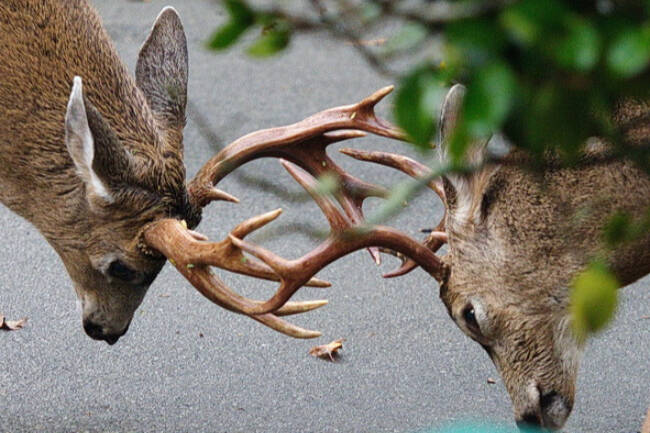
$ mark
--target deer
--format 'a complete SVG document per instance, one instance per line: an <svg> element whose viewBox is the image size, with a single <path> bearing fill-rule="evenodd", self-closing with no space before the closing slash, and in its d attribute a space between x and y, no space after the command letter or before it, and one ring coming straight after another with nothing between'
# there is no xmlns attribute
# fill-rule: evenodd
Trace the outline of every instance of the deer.
<svg viewBox="0 0 650 433"><path fill-rule="evenodd" d="M134 313L166 261L172 263L200 293L219 306L243 314L279 332L298 338L313 338L322 334L287 323L281 316L307 312L327 304L325 300L291 302L287 300L303 285L326 287L329 283L313 277L322 267L355 250L369 248L375 258L381 246L412 257L431 274L443 272L443 262L426 246L393 228L364 226L361 206L366 197L385 195L385 191L345 173L325 153L327 145L369 133L403 140L404 133L375 114L374 108L393 88L389 86L355 104L328 109L289 126L257 131L238 139L208 161L191 180L186 181L183 134L187 101L188 63L187 41L180 17L172 6L162 9L140 51L133 78L120 59L97 14L87 0L13 0L0 4L1 37L0 92L0 202L35 226L61 258L81 305L83 330L92 338L114 344L126 333ZM221 242L209 242L205 236L193 230L199 224L203 208L214 201L238 202L237 198L216 188L217 183L241 164L262 157L279 157L292 175L317 198L320 205L335 212L328 215L333 231L324 243L300 260L290 262L277 259L271 265L243 254L253 248L242 239L281 215L280 209L242 221ZM212 267L281 283L277 295L265 302L250 300L238 295L212 272ZM334 211L335 205L315 194L316 177L333 172L344 185L335 198L345 212Z"/></svg>
<svg viewBox="0 0 650 433"><path fill-rule="evenodd" d="M368 197L386 197L389 191L345 173L327 153L328 145L370 134L405 141L406 134L375 113L375 106L394 89L389 85L357 103L327 109L290 125L260 130L237 139L207 161L194 177L187 181L183 159L188 77L188 47L179 13L168 6L159 14L139 53L133 78L121 60L88 0L8 0L0 6L0 202L35 226L61 258L81 305L83 330L93 339L115 344L127 331L134 314L164 264L169 261L199 293L218 306L250 318L281 333L296 338L315 338L322 334L290 324L283 316L309 312L327 304L327 300L290 301L302 286L328 287L329 283L314 277L321 269L347 254L366 248L376 262L380 252L389 252L405 259L399 269L384 276L395 277L420 267L440 284L440 296L455 323L486 350L501 373L512 400L516 421L556 429L562 426L572 409L580 346L569 330L567 281L601 248L598 228L603 216L618 208L637 215L650 198L648 177L628 162L613 161L576 170L549 170L544 188L515 162L524 157L515 153L499 163L482 163L486 143L475 143L470 154L476 171L437 177L429 166L398 154L341 149L348 156L401 170L433 190L447 207L444 217L423 243L391 227L366 222L362 205ZM297 259L287 260L244 238L279 217L281 208L238 223L222 241L212 242L196 230L205 207L215 201L238 202L237 198L216 187L223 178L250 160L277 157L286 170L310 194L327 218L331 231L320 245ZM608 256L622 283L627 284L650 272L649 237ZM212 271L216 268L278 283L278 290L267 300L249 299L238 294ZM440 124L441 149L456 124L463 91L460 85L452 88L443 105ZM643 103L621 114L620 122L635 141L648 136ZM566 216L595 197L604 197L570 237L566 234ZM327 194L319 192L317 177L334 176L339 187ZM447 255L435 254L446 243Z"/></svg>

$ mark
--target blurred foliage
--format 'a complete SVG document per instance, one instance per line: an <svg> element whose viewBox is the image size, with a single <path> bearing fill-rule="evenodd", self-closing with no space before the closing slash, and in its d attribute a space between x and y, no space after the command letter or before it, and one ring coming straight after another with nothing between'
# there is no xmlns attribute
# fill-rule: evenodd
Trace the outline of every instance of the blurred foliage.
<svg viewBox="0 0 650 433"><path fill-rule="evenodd" d="M605 240L610 248L615 248L622 244L634 241L646 233L650 232L650 209L647 209L645 214L642 218L634 219L628 214L623 212L619 212L612 216L604 228L604 234Z"/></svg>
<svg viewBox="0 0 650 433"><path fill-rule="evenodd" d="M583 340L591 333L601 330L613 318L616 307L619 284L616 278L604 263L599 261L593 261L583 273L578 274L572 283L571 303L572 323L574 332L578 339Z"/></svg>
<svg viewBox="0 0 650 433"><path fill-rule="evenodd" d="M336 36L351 40L354 46L380 73L393 76L400 84L395 106L395 118L416 144L424 148L434 138L436 113L444 88L455 82L467 84L468 92L458 133L462 137L454 156L462 160L464 142L489 135L497 130L503 131L510 142L541 157L550 148L564 157L568 163L577 159L586 139L593 136L603 137L622 149L626 145L612 121L616 104L626 97L646 99L650 96L650 1L594 0L590 1L532 0L387 1L383 0L310 0L303 16L281 8L284 2L265 2L278 7L254 7L244 0L223 0L229 19L208 42L211 48L221 49L231 46L247 31L258 28L258 36L247 49L254 56L269 56L287 47L293 34L301 31L328 30ZM388 22L392 30L384 44L374 47L364 43L364 37L376 34ZM644 143L642 154L635 152L635 160L650 171L648 144ZM391 70L393 59L402 60L405 54L414 57L401 72Z"/></svg>
<svg viewBox="0 0 650 433"><path fill-rule="evenodd" d="M579 161L584 144L589 137L600 136L611 144L609 158L629 158L650 174L650 136L639 143L626 142L624 134L613 121L617 107L625 98L650 101L650 0L308 0L296 13L288 2L266 1L262 7L246 0L223 0L228 19L212 36L208 46L216 50L230 47L249 31L255 39L248 42L248 54L260 57L270 56L286 48L297 33L324 30L338 38L345 39L379 73L399 82L394 108L394 117L416 146L423 151L430 149L437 130L436 119L441 101L450 83L461 82L468 86L459 122L450 143L451 167L463 169L465 148L474 140L487 138L496 131L502 132L507 141L533 155L538 169L542 169L547 155L558 155L567 165ZM617 282L602 262L596 262L574 281L574 317L579 335L600 329L610 318L615 306ZM637 221L625 214L617 214L605 225L604 236L608 246L614 247L637 238L650 230L650 209L645 220ZM392 209L397 209L414 189L412 185L396 188L392 195ZM380 34L384 44L368 44Z"/></svg>

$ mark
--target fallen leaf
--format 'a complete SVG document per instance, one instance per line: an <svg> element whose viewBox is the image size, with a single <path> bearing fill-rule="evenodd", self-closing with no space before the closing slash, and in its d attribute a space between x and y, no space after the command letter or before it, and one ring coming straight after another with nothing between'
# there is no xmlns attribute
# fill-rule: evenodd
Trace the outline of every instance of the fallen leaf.
<svg viewBox="0 0 650 433"><path fill-rule="evenodd" d="M162 298L168 298L172 295L166 294L160 294L159 297Z"/></svg>
<svg viewBox="0 0 650 433"><path fill-rule="evenodd" d="M641 433L650 433L650 408L649 408L647 413L645 421L641 430Z"/></svg>
<svg viewBox="0 0 650 433"><path fill-rule="evenodd" d="M496 384L496 380L490 377L487 379L487 383L490 384Z"/></svg>
<svg viewBox="0 0 650 433"><path fill-rule="evenodd" d="M316 357L324 358L329 357L330 361L334 362L334 356L337 355L338 350L342 349L342 344L346 339L338 339L326 344L312 347L309 351L309 354Z"/></svg>
<svg viewBox="0 0 650 433"><path fill-rule="evenodd" d="M11 331L19 330L24 326L28 319L26 317L15 321L8 320L2 315L0 315L0 330Z"/></svg>

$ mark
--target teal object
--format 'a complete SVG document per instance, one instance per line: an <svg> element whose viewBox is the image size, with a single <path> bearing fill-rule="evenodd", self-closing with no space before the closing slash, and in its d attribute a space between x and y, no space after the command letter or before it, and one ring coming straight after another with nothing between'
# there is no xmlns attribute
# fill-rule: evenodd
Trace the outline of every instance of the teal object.
<svg viewBox="0 0 650 433"><path fill-rule="evenodd" d="M463 421L461 422L456 422L445 427L427 431L421 433L542 433L542 430L532 427L530 429L520 430L516 427L491 423L472 421Z"/></svg>

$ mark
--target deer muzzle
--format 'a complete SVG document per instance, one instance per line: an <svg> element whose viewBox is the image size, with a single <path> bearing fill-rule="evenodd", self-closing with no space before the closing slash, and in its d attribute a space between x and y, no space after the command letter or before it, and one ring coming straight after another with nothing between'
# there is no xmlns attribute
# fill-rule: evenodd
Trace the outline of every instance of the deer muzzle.
<svg viewBox="0 0 650 433"><path fill-rule="evenodd" d="M555 431L560 429L564 425L570 414L572 409L572 402L569 402L557 392L553 391L541 393L539 388L532 383L528 390L529 402L528 409L524 412L517 416L516 422L518 427L522 432L531 431L548 431Z"/></svg>
<svg viewBox="0 0 650 433"><path fill-rule="evenodd" d="M95 340L106 341L110 345L115 344L119 339L122 336L127 332L130 324L130 321L124 329L118 333L106 333L104 327L84 318L83 322L83 326L84 330L88 336Z"/></svg>

